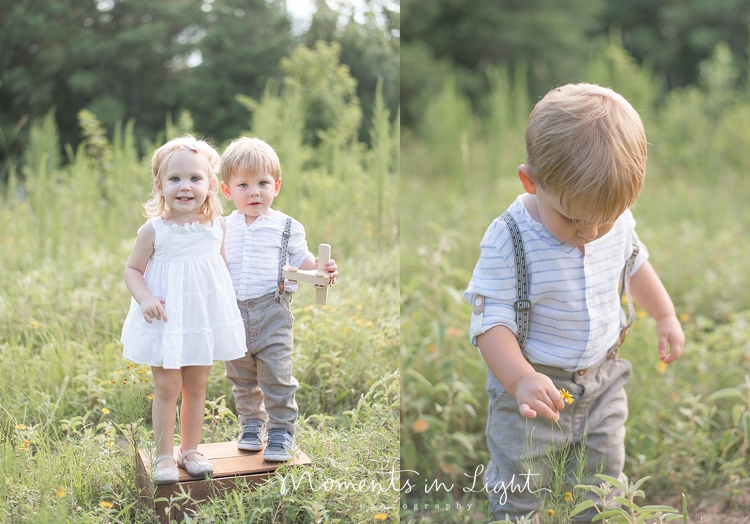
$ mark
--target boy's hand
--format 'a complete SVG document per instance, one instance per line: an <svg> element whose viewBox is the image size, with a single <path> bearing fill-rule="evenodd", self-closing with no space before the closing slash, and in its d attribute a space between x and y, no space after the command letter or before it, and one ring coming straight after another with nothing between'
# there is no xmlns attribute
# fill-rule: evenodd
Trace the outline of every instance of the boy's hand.
<svg viewBox="0 0 750 524"><path fill-rule="evenodd" d="M538 372L531 372L521 377L517 384L515 395L519 406L519 410L522 415L529 418L535 418L539 414L552 421L557 421L559 418L559 411L565 407L559 391L552 382L550 378Z"/></svg>
<svg viewBox="0 0 750 524"><path fill-rule="evenodd" d="M661 361L665 363L670 363L678 359L681 355L685 341L685 337L680 323L678 319L674 314L663 318L657 321L658 348ZM666 352L669 347L669 353Z"/></svg>
<svg viewBox="0 0 750 524"><path fill-rule="evenodd" d="M162 320L167 323L167 317L163 307L164 301L151 295L150 297L143 299L140 304L143 316L147 323L152 323L152 319Z"/></svg>
<svg viewBox="0 0 750 524"><path fill-rule="evenodd" d="M331 284L335 283L336 278L339 274L337 270L337 266L334 259L330 259L325 266L324 270L328 275L331 279ZM315 261L315 266L316 268L318 263L318 259L316 256Z"/></svg>

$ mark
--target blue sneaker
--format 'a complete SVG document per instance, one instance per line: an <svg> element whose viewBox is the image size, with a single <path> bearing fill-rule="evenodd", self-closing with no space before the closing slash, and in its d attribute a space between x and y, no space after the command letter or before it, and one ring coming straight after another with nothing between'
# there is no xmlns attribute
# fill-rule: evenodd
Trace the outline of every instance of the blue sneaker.
<svg viewBox="0 0 750 524"><path fill-rule="evenodd" d="M291 460L296 450L294 442L294 436L289 433L283 428L274 428L269 430L268 435L268 443L263 454L263 459L267 461L274 461L278 462Z"/></svg>
<svg viewBox="0 0 750 524"><path fill-rule="evenodd" d="M265 428L265 424L263 421L256 419L247 419L242 428L240 438L237 445L238 449L250 451L259 451L263 449L264 443L268 438Z"/></svg>

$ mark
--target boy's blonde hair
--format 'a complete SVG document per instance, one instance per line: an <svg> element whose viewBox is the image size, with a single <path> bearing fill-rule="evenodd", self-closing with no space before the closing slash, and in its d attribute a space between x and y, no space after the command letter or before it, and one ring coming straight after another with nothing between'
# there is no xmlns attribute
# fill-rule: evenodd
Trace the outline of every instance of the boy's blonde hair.
<svg viewBox="0 0 750 524"><path fill-rule="evenodd" d="M559 197L566 210L573 202L584 207L592 220L610 221L615 219L636 201L644 182L647 156L647 144L644 127L639 115L626 99L611 89L585 83L565 85L552 90L533 108L526 130L527 165L533 181L546 191Z"/></svg>
<svg viewBox="0 0 750 524"><path fill-rule="evenodd" d="M258 138L242 137L233 141L226 149L221 157L221 165L220 170L223 182L227 185L232 178L240 173L246 173L252 176L262 172L269 173L277 182L281 177L281 171L279 158L273 148L264 141Z"/></svg>
<svg viewBox="0 0 750 524"><path fill-rule="evenodd" d="M196 138L189 134L181 137L172 139L155 151L151 160L151 165L153 180L153 190L150 200L143 204L145 210L144 214L149 217L157 217L170 210L163 196L158 193L157 184L166 170L169 160L178 154L186 152L201 155L208 161L206 172L209 182L209 193L199 211L209 220L221 215L223 206L217 195L218 183L216 173L220 163L220 154L207 142Z"/></svg>

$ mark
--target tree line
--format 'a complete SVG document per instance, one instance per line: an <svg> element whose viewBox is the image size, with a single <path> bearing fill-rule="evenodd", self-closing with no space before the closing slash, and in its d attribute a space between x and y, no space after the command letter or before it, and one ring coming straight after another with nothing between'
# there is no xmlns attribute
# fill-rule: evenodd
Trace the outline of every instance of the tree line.
<svg viewBox="0 0 750 524"><path fill-rule="evenodd" d="M750 21L750 0L540 0L402 0L403 28L401 99L404 125L413 126L420 120L426 101L442 89L442 78L455 77L460 88L477 106L485 94L491 90L491 80L486 72L495 66L502 66L520 76L519 82L527 85L533 101L554 85L582 80L585 70L585 65L594 54L614 39L662 82L662 92L694 84L700 80L700 63L712 55L717 45L724 42L732 52L734 62L747 73L748 25Z"/></svg>
<svg viewBox="0 0 750 524"><path fill-rule="evenodd" d="M399 93L399 14L381 0L369 0L362 17L346 17L330 8L323 0L317 0L318 10L307 32L294 34L285 0L162 0L156 3L149 0L0 0L0 158L5 169L0 170L0 184L29 137L30 121L54 109L62 143L76 147L82 139L77 116L83 108L91 112L111 133L117 123L133 120L135 137L151 140L165 126L165 117L189 110L195 129L217 144L233 138L247 128L251 115L236 95L258 99L266 89L280 89L285 73L281 61L300 45L314 48L316 41L334 42L340 59L356 82L354 94L363 109L365 127L360 131L365 139L377 87L381 82L382 96L394 116L397 112ZM310 140L315 141L315 128L310 128Z"/></svg>

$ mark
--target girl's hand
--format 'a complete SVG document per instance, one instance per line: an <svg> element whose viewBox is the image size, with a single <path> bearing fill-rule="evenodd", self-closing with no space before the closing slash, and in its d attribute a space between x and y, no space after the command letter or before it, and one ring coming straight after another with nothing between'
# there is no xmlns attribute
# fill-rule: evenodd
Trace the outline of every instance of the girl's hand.
<svg viewBox="0 0 750 524"><path fill-rule="evenodd" d="M538 372L532 372L522 376L517 385L515 395L519 406L519 410L522 415L528 418L535 418L539 414L552 421L557 421L559 418L559 411L565 407L565 403L562 399L559 391L552 382L550 378Z"/></svg>
<svg viewBox="0 0 750 524"><path fill-rule="evenodd" d="M140 304L143 316L147 323L152 323L152 319L167 321L167 316L163 307L164 301L158 298L152 296L142 300Z"/></svg>
<svg viewBox="0 0 750 524"><path fill-rule="evenodd" d="M671 315L658 320L657 323L658 348L661 361L665 363L670 363L678 359L681 355L685 341L685 337L679 321L675 315ZM666 352L669 347L669 353Z"/></svg>

